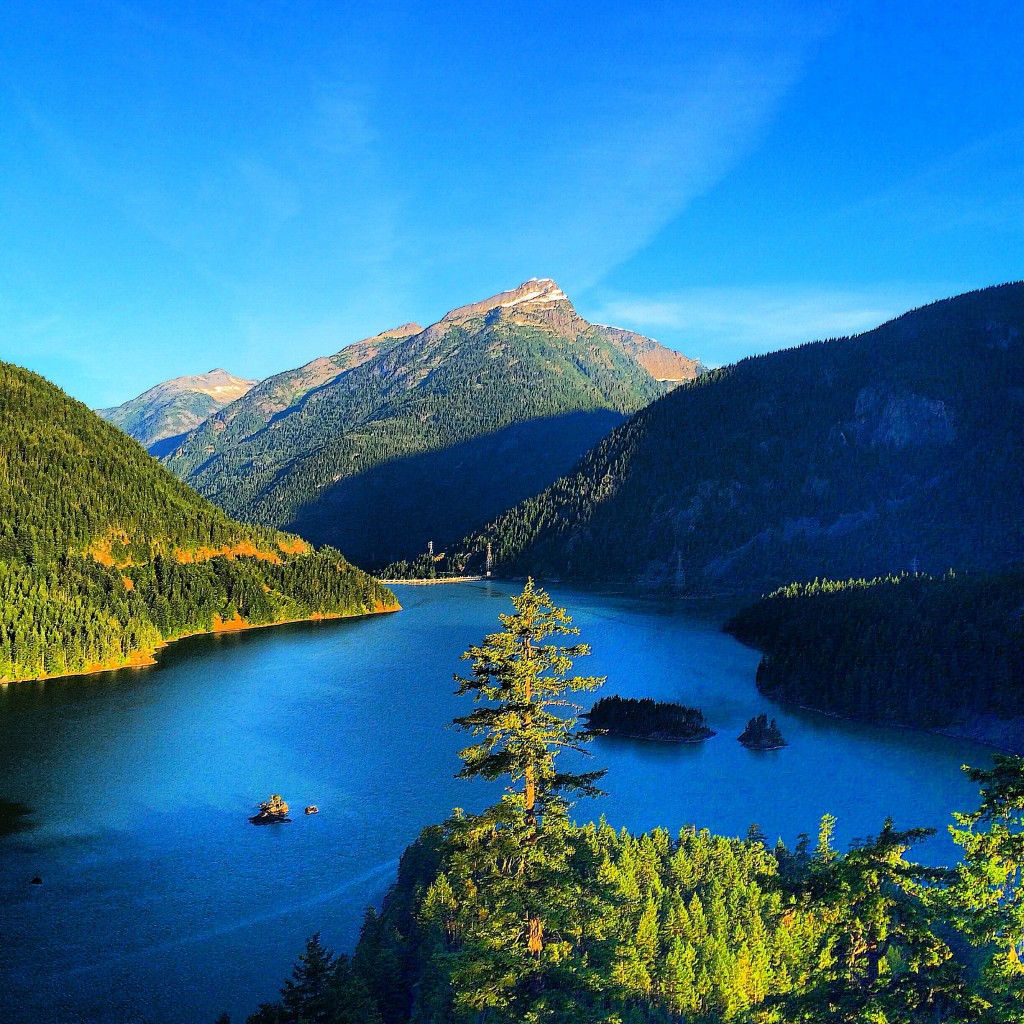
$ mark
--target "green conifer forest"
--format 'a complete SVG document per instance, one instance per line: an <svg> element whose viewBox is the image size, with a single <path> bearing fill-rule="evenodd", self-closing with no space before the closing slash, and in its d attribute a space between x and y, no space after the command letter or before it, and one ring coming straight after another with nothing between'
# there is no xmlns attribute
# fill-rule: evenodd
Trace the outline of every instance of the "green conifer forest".
<svg viewBox="0 0 1024 1024"><path fill-rule="evenodd" d="M1024 712L1024 571L1012 569L1001 572L932 576L904 574L880 578L842 581L819 580L783 587L737 614L726 627L740 639L764 651L757 675L758 688L768 696L838 714L880 722L936 728L974 720L981 716L1010 719Z"/></svg>
<svg viewBox="0 0 1024 1024"><path fill-rule="evenodd" d="M316 552L297 537L237 523L173 477L132 440L37 375L13 365L0 362L0 682L143 663L163 643L190 633L320 616L350 615L397 607L393 595L373 579L349 565L339 552L326 548Z"/></svg>

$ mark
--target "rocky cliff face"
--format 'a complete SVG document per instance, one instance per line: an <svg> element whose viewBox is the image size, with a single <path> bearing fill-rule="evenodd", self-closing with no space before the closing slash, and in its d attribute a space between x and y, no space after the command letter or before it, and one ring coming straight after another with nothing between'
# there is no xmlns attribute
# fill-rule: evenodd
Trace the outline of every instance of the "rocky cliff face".
<svg viewBox="0 0 1024 1024"><path fill-rule="evenodd" d="M465 305L452 310L443 317L441 323L454 323L484 315L505 315L514 320L538 315L548 318L570 318L576 315L574 308L566 295L553 280L533 278L514 289L497 294L487 299Z"/></svg>
<svg viewBox="0 0 1024 1024"><path fill-rule="evenodd" d="M955 439L955 432L951 410L944 401L905 392L897 392L888 387L870 386L862 389L857 397L851 434L861 444L899 448L924 444L951 444Z"/></svg>

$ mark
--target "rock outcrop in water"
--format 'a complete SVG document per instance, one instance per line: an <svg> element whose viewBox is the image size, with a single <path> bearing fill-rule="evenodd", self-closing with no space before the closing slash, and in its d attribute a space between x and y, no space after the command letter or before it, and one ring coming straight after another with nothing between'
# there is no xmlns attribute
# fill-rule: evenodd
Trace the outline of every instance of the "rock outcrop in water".
<svg viewBox="0 0 1024 1024"><path fill-rule="evenodd" d="M268 801L261 802L259 813L248 820L255 825L259 825L289 822L293 819L288 818L289 809L288 805L279 794L273 794Z"/></svg>

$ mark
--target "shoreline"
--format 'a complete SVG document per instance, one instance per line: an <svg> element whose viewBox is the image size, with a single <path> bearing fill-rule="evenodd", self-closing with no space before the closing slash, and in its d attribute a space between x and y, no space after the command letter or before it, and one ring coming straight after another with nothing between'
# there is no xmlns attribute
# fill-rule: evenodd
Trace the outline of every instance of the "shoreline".
<svg viewBox="0 0 1024 1024"><path fill-rule="evenodd" d="M713 731L709 731L708 735L691 737L662 736L628 733L609 730L605 730L594 738L606 738L627 739L652 742L683 744L702 743L718 734Z"/></svg>
<svg viewBox="0 0 1024 1024"><path fill-rule="evenodd" d="M791 707L822 716L864 725L908 731L975 743L998 752L1024 756L1024 716L1013 719L1000 719L990 713L983 713L975 723L957 723L931 728L919 725L873 720L863 715L846 715L826 710L792 700L786 700L764 692L755 684L758 694L772 703L784 707ZM764 656L762 649L740 638L720 624L720 629L743 646ZM1005 734L1016 726L1022 738L1015 742Z"/></svg>
<svg viewBox="0 0 1024 1024"><path fill-rule="evenodd" d="M427 579L390 579L376 578L378 582L386 586L407 585L417 586L447 584L482 581L489 578L484 576L461 576L459 577L446 577Z"/></svg>
<svg viewBox="0 0 1024 1024"><path fill-rule="evenodd" d="M47 674L8 680L0 680L0 688L30 682L39 682L97 675L110 672L148 668L159 665L157 656L161 651L178 642L192 637L220 635L226 633L245 632L298 623L364 618L401 611L403 607L397 603L393 606L379 605L374 611L354 613L316 613L299 618L286 619L269 623L251 624L239 619L223 622L211 629L193 631L162 641L148 653L141 653L119 664L113 665L95 665L78 671L55 674Z"/></svg>
<svg viewBox="0 0 1024 1024"><path fill-rule="evenodd" d="M1002 738L1001 733L1014 727L1024 727L1024 719L1000 719L990 715L972 725L966 722L931 728L917 725L873 720L865 716L846 715L790 700L786 700L758 691L761 696L777 705L793 708L841 721L882 728L913 732L969 742L1005 753L1024 756L1024 739L1015 744ZM985 725L992 725L992 730L987 729Z"/></svg>

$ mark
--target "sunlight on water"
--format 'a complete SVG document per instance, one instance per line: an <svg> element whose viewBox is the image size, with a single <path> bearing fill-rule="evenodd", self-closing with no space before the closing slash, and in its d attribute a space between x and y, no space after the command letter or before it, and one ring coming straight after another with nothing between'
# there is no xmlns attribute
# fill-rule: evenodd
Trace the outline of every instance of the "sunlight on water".
<svg viewBox="0 0 1024 1024"><path fill-rule="evenodd" d="M211 1020L223 1009L238 1020L274 994L307 936L319 928L333 948L350 948L367 904L381 899L403 850L423 826L442 819L454 806L480 809L497 791L453 779L463 736L443 727L467 706L451 694L460 651L494 630L514 585L484 584L400 588L405 612L373 619L304 625L185 641L164 651L159 668L0 688L0 799L28 804L34 828L0 838L6 955L0 968L5 1020L12 1024L146 1020L158 1024ZM579 819L605 813L612 824L637 829L688 824L741 835L753 821L791 844L827 811L837 815L839 842L876 831L888 813L903 825L947 826L951 809L971 807L975 793L958 772L961 762L988 763L988 751L960 741L854 724L772 705L759 696L753 682L758 656L720 632L713 612L554 588L553 595L570 609L595 654L578 668L610 677L605 692L676 700L701 707L717 735L701 745L678 745L602 739L592 745L595 767L607 767L606 797L578 808ZM751 716L764 710L777 717L790 746L776 753L749 752L734 739ZM254 828L245 820L272 791L282 793L297 813L291 825ZM951 844L940 834L925 854L933 860L951 856ZM321 814L306 818L300 809L318 803Z"/></svg>

